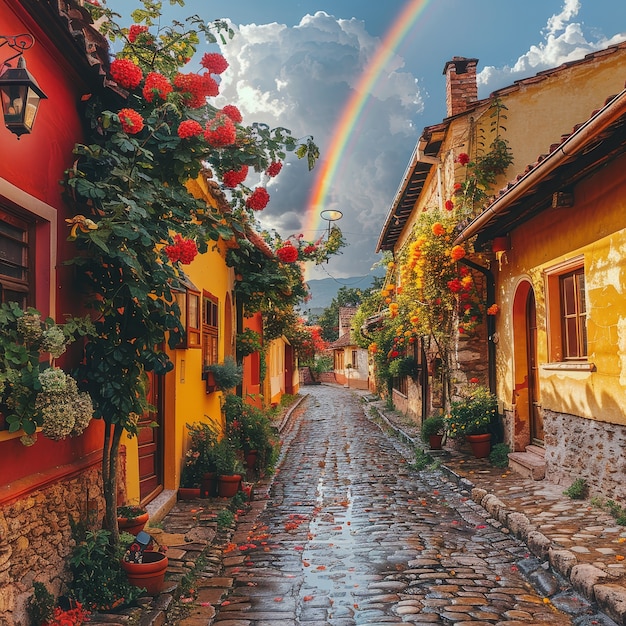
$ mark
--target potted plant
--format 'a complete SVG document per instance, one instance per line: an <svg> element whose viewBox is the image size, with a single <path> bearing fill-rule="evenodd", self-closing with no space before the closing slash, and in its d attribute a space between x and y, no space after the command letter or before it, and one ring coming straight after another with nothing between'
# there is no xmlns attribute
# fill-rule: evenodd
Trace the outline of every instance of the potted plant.
<svg viewBox="0 0 626 626"><path fill-rule="evenodd" d="M216 469L218 477L218 496L223 497L231 497L235 495L239 489L242 478L243 465L237 456L237 452L231 441L227 437L223 437L215 446L215 453Z"/></svg>
<svg viewBox="0 0 626 626"><path fill-rule="evenodd" d="M229 390L241 384L243 376L242 367L238 365L233 357L227 355L222 363L217 363L209 365L205 367L205 372L207 376L212 374L215 386L218 390L225 391Z"/></svg>
<svg viewBox="0 0 626 626"><path fill-rule="evenodd" d="M138 505L125 505L117 507L117 519L119 531L125 531L135 535L142 531L149 518L149 515L147 511Z"/></svg>
<svg viewBox="0 0 626 626"><path fill-rule="evenodd" d="M215 490L213 484L216 476L215 445L217 444L218 432L215 426L210 422L196 422L187 426L191 439L190 447L185 454L185 460L182 471L179 492L179 499L188 499L198 497L206 497L214 495Z"/></svg>
<svg viewBox="0 0 626 626"><path fill-rule="evenodd" d="M429 444L430 449L439 450L442 448L442 443L445 432L445 425L443 415L435 415L424 419L421 429L421 437L424 442L425 443Z"/></svg>
<svg viewBox="0 0 626 626"><path fill-rule="evenodd" d="M450 411L445 420L447 433L451 438L464 437L469 443L476 458L483 458L489 455L491 443L490 425L497 415L497 397L488 390L485 386L472 384L461 390L460 399L451 403Z"/></svg>
<svg viewBox="0 0 626 626"><path fill-rule="evenodd" d="M125 572L129 582L132 586L145 589L147 594L154 595L159 594L162 589L166 572L169 562L165 552L166 548L161 547L157 550L153 549L155 541L148 533L141 533L136 539L128 545L121 561L122 568Z"/></svg>

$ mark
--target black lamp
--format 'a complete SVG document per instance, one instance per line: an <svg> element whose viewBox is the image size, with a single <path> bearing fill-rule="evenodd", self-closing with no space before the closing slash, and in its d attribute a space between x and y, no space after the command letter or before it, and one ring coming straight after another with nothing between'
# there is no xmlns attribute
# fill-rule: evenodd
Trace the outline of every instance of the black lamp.
<svg viewBox="0 0 626 626"><path fill-rule="evenodd" d="M1 47L6 44L18 52L3 62L0 68L0 98L5 125L8 129L19 137L23 134L32 132L32 130L41 99L47 98L32 75L28 72L23 54L24 50L31 48L34 43L34 39L31 35L24 34L15 36L8 36L0 35ZM9 66L9 61L18 58L16 67Z"/></svg>

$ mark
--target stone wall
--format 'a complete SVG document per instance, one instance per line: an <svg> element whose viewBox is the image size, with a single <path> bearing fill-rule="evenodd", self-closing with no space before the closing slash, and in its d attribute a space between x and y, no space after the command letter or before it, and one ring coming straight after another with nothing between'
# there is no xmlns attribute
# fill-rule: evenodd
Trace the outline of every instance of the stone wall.
<svg viewBox="0 0 626 626"><path fill-rule="evenodd" d="M68 574L65 561L70 552L72 544L72 533L70 519L77 520L93 519L95 525L100 526L104 511L99 466L89 468L81 474L53 483L0 506L0 625L5 626L25 626L29 623L26 608L35 581L43 582L55 596L64 591L63 584Z"/></svg>
<svg viewBox="0 0 626 626"><path fill-rule="evenodd" d="M546 478L552 482L568 487L578 478L585 479L589 487L590 495L613 499L622 503L626 498L626 456L623 452L626 447L626 427L555 412L544 409L544 438L546 453Z"/></svg>

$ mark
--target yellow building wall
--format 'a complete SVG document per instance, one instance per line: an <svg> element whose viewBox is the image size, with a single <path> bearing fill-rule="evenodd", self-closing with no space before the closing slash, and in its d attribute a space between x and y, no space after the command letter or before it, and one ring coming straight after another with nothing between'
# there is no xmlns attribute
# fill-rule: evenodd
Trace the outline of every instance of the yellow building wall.
<svg viewBox="0 0 626 626"><path fill-rule="evenodd" d="M502 311L496 316L496 329L500 338L497 351L498 395L504 402L504 408L512 408L514 396L514 381L522 378L523 372L516 371L520 360L514 349L515 340L512 311L516 291L524 280L531 280L535 292L538 329L537 345L541 407L557 412L626 425L626 280L626 157L622 157L574 189L575 205L570 208L549 209L511 233L511 249L507 252L500 270L494 268L497 281L496 299ZM546 270L579 256L584 259L587 304L588 360L594 367L592 371L574 371L570 369L550 369L545 365L555 358L550 352L550 330L546 307Z"/></svg>
<svg viewBox="0 0 626 626"><path fill-rule="evenodd" d="M207 394L205 382L202 378L202 348L167 350L175 369L164 376L163 393L163 487L167 490L175 490L179 487L184 455L188 447L188 432L185 424L197 421L210 420L223 427L221 408L222 393L218 391ZM207 253L197 255L192 263L182 268L187 276L200 292L206 290L219 299L219 329L218 362L223 361L225 354L231 354L234 343L235 315L234 305L228 306L227 302L232 302L232 291L234 283L234 272L225 263L226 244L221 241L217 243L210 242ZM137 438L124 440L126 448L126 493L128 502L139 502L139 466ZM214 201L204 179L201 177L188 185L192 193L213 205Z"/></svg>

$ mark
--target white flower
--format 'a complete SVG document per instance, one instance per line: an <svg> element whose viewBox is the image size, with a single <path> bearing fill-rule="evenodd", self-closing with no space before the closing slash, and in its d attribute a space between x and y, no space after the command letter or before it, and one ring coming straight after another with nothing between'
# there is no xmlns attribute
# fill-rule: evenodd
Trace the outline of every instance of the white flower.
<svg viewBox="0 0 626 626"><path fill-rule="evenodd" d="M53 326L43 332L42 350L50 352L53 357L58 357L66 351L67 340L62 330L59 326Z"/></svg>
<svg viewBox="0 0 626 626"><path fill-rule="evenodd" d="M26 342L33 342L38 340L42 334L42 330L41 317L39 313L26 313L17 320L17 330L23 337Z"/></svg>
<svg viewBox="0 0 626 626"><path fill-rule="evenodd" d="M40 373L38 378L44 392L61 392L66 390L67 386L67 374L61 369L52 367L47 369Z"/></svg>

